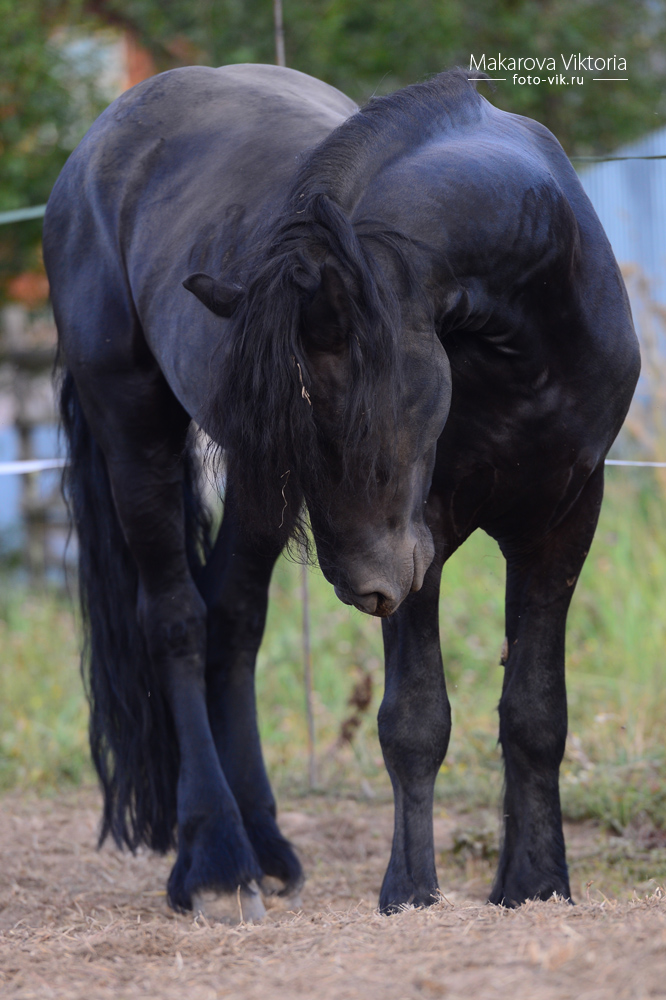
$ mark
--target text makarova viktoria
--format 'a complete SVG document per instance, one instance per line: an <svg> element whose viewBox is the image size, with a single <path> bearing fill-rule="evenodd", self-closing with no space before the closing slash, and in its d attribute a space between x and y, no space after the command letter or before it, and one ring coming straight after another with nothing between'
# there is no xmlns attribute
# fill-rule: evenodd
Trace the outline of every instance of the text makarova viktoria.
<svg viewBox="0 0 666 1000"><path fill-rule="evenodd" d="M484 54L477 56L471 55L469 69L487 72L510 71L544 71L554 72L560 70L567 72L602 71L626 71L626 58L615 55L602 57L597 57L590 55L585 56L580 53L573 53L568 55L560 54L559 59L553 56L533 57L523 57L503 56L499 53L490 57Z"/></svg>

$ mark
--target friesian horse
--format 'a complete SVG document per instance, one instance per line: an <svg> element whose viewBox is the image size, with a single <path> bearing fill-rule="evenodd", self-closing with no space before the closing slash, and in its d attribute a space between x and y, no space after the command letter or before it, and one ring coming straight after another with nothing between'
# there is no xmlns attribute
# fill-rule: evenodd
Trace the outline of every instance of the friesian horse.
<svg viewBox="0 0 666 1000"><path fill-rule="evenodd" d="M379 901L382 911L433 902L437 895L432 822L433 788L449 742L450 720L437 621L440 575L447 558L479 526L497 540L506 560L506 632L499 732L505 767L503 842L491 901L513 906L531 898L570 897L557 779L566 739L565 620L574 588L591 543L602 500L604 458L624 419L639 372L639 356L625 289L605 234L561 146L546 127L488 104L462 70L452 70L358 108L335 88L295 71L267 65L170 70L134 87L106 109L71 156L51 194L44 224L44 251L59 336L62 417L71 455L65 483L78 536L92 754L105 796L101 840L109 833L119 845L178 851L167 889L171 907L187 911L203 892L239 895L244 915L260 916L262 880L271 875L293 894L303 879L300 862L277 826L275 802L263 762L256 721L254 673L273 563L308 514L321 568L343 602L382 619L387 674L378 731L395 798L395 838ZM222 455L226 479L224 519L213 542L199 490L191 426L203 427Z"/></svg>

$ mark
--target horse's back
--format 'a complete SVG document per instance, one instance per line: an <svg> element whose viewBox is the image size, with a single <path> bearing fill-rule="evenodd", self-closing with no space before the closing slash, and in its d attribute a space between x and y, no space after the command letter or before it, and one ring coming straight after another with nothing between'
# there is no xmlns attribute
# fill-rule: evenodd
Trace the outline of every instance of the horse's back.
<svg viewBox="0 0 666 1000"><path fill-rule="evenodd" d="M54 188L55 198L69 181L85 172L90 182L106 185L123 182L135 163L145 158L145 150L157 143L174 157L173 168L178 166L178 153L185 159L203 155L204 160L211 159L230 146L237 150L239 144L255 141L270 155L275 143L303 143L306 148L356 110L356 105L335 88L298 71L272 66L240 64L217 68L193 66L169 71L150 78L121 95L99 117L71 156Z"/></svg>
<svg viewBox="0 0 666 1000"><path fill-rule="evenodd" d="M309 149L356 109L355 104L333 87L297 71L271 66L242 64L219 68L188 67L154 76L121 96L98 118L65 165L51 195L45 221L46 247L76 229L81 217L94 211L98 228L105 225L128 228L147 221L156 210L158 218L169 205L180 212L169 219L169 229L198 220L207 209L218 213L230 203L255 202L279 187L284 177L294 173L294 157Z"/></svg>
<svg viewBox="0 0 666 1000"><path fill-rule="evenodd" d="M267 217L282 203L303 154L357 109L355 104L336 89L303 73L278 67L243 64L218 68L188 67L155 76L122 95L97 120L67 162L51 194L44 224L44 252L63 351L68 362L80 358L89 366L105 368L136 357L144 338L179 399L191 412L197 410L209 354L222 325L182 287L182 280L194 270L218 270L235 217L250 231L255 220Z"/></svg>

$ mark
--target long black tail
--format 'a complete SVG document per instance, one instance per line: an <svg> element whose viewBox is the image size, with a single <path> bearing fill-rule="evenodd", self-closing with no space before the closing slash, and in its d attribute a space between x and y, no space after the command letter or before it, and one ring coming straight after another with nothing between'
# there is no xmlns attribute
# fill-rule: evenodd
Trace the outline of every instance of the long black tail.
<svg viewBox="0 0 666 1000"><path fill-rule="evenodd" d="M121 528L112 496L104 457L92 435L82 409L72 375L65 370L60 393L60 409L70 457L63 481L64 493L78 538L79 591L84 629L82 671L90 708L89 734L92 757L103 788L104 806L100 845L110 833L119 846L127 844L133 851L141 842L162 853L174 845L179 754L172 716L137 620L138 573ZM189 559L195 578L209 551L209 521L198 490L198 467L193 448L189 445L185 457L184 495Z"/></svg>

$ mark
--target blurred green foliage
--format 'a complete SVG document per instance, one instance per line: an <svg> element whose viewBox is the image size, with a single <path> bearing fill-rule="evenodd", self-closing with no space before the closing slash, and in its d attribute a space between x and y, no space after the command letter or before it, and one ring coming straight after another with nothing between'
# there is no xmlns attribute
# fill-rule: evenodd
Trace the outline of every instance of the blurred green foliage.
<svg viewBox="0 0 666 1000"><path fill-rule="evenodd" d="M603 152L662 125L666 111L666 0L585 0L409 0L283 0L288 65L334 84L360 102L456 64L469 66L470 55L558 56L576 53L627 58L629 83L565 87L500 85L491 100L504 109L532 116L551 128L571 155ZM101 30L128 30L151 52L158 70L189 63L273 62L274 56L272 0L20 0L0 0L0 211L44 202L67 156L109 98L99 88L100 68L93 49L82 41ZM37 264L40 222L4 226L0 234L0 280Z"/></svg>
<svg viewBox="0 0 666 1000"><path fill-rule="evenodd" d="M92 777L87 744L87 710L78 668L78 639L69 601L56 592L33 593L19 584L13 575L3 574L0 584L0 789L15 786L45 788L67 783L77 783L85 776Z"/></svg>
<svg viewBox="0 0 666 1000"><path fill-rule="evenodd" d="M96 77L99 68L84 49L78 53L68 46L62 28L69 23L79 24L83 33L92 31L96 23L86 18L79 2L58 3L54 0L27 0L18 4L14 0L0 0L0 212L44 203L65 160L105 104L103 96L97 92ZM7 277L38 265L41 225L40 219L3 226L0 232L0 288Z"/></svg>

